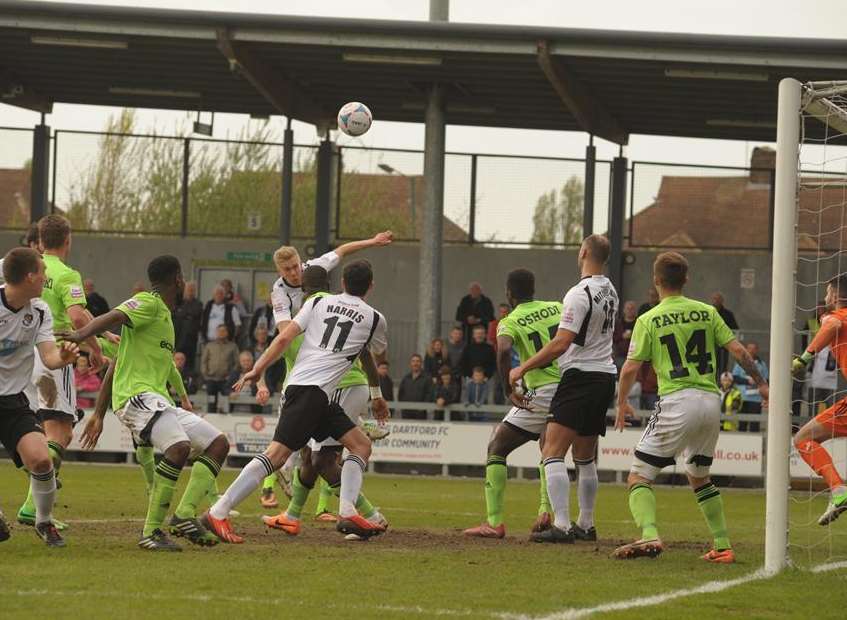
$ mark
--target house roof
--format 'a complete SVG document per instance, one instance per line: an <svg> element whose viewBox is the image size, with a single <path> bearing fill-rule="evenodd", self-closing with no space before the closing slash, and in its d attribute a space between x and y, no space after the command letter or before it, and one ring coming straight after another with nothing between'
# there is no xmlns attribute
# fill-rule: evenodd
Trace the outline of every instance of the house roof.
<svg viewBox="0 0 847 620"><path fill-rule="evenodd" d="M631 234L630 245L671 248L728 249L769 249L771 236L772 195L770 183L755 182L746 176L663 176L658 193L653 203L629 221ZM847 224L844 213L847 208L847 181L843 176L821 177L805 176L799 197L798 240L799 249L809 251L830 250L847 247Z"/></svg>
<svg viewBox="0 0 847 620"><path fill-rule="evenodd" d="M583 131L596 122L579 122L547 78L551 70L589 117L611 119L623 133L774 141L778 81L787 75L802 81L847 79L847 47L842 40L704 35L471 24L305 17L0 0L0 87L20 94L4 101L42 109L54 102L245 113L260 115L281 114L329 119L348 100L365 100L379 120L421 122L429 84L440 83L445 91L447 124ZM553 63L542 69L542 50Z"/></svg>

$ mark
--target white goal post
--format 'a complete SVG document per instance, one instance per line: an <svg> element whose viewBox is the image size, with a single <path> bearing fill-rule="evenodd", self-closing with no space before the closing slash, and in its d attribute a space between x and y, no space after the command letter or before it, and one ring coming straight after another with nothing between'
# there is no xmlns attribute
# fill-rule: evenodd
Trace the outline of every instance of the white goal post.
<svg viewBox="0 0 847 620"><path fill-rule="evenodd" d="M826 150L828 143L843 144L847 129L847 81L802 83L788 77L780 81L777 121L777 142L774 201L770 358L771 383L768 416L767 435L765 569L769 573L775 573L786 567L789 561L789 509L792 392L791 365L795 342L795 312L800 308L797 304L798 286L809 287L809 283L800 281L798 267L798 221L816 216L818 221L817 244L811 247L818 251L817 259L801 259L807 263L817 261L818 273L811 285L819 288L823 283L820 262L827 260L821 252L826 246L822 241L838 234L836 250L830 257L837 256L837 271L843 271L842 256L847 256L843 234L847 226L847 217L842 214L838 230L823 229L823 211L836 208L847 209L847 173L843 169L847 156L834 157L828 161ZM810 177L803 169L803 145L806 141L823 152L812 163L821 168L819 175ZM802 194L807 184L820 194L820 207L812 216ZM824 201L824 192L837 188L842 192L837 201ZM827 163L840 162L838 175L828 176ZM807 136L807 120L816 126ZM819 127L824 128L823 139L819 138Z"/></svg>

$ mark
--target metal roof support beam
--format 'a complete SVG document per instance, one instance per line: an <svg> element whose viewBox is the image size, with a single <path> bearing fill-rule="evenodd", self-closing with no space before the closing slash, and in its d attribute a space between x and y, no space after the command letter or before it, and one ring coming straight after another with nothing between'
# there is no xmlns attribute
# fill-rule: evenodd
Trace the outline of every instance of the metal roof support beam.
<svg viewBox="0 0 847 620"><path fill-rule="evenodd" d="M256 90L261 95L283 115L299 120L317 125L326 124L330 115L322 114L321 107L316 104L293 83L277 70L273 69L260 59L256 57L250 49L243 44L233 41L226 29L218 29L217 34L217 47L230 63L231 70L243 76Z"/></svg>
<svg viewBox="0 0 847 620"><path fill-rule="evenodd" d="M11 105L31 110L45 114L52 113L52 101L31 89L20 79L13 73L0 67L0 103Z"/></svg>
<svg viewBox="0 0 847 620"><path fill-rule="evenodd" d="M618 144L625 145L628 141L628 132L622 128L614 117L592 96L590 92L561 61L550 54L548 41L539 41L537 57L539 65L553 88L584 131Z"/></svg>

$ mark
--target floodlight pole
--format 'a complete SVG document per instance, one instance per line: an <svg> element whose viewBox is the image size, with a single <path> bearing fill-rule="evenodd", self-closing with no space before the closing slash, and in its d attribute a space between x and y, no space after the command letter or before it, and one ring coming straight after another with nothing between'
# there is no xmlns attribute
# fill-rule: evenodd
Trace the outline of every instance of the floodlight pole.
<svg viewBox="0 0 847 620"><path fill-rule="evenodd" d="M445 161L445 120L443 91L441 85L433 84L429 92L425 113L425 136L422 232L420 242L417 347L418 352L425 351L431 339L439 335L441 328L441 297L443 239L444 183Z"/></svg>
<svg viewBox="0 0 847 620"><path fill-rule="evenodd" d="M793 79L787 78L780 81L777 123L777 140L773 246L770 353L771 383L768 414L767 435L765 569L772 574L782 570L787 564L788 527L788 492L790 483L791 399L792 379L790 371L792 358L795 297L794 289L796 250L795 220L797 211L797 179L800 133L801 84Z"/></svg>
<svg viewBox="0 0 847 620"><path fill-rule="evenodd" d="M595 171L596 167L596 148L593 141L594 137L592 133L589 136L589 143L586 148L584 181L583 230L583 239L593 233L594 208Z"/></svg>
<svg viewBox="0 0 847 620"><path fill-rule="evenodd" d="M292 218L293 164L293 131L291 127L291 119L290 115L287 119L286 129L284 131L283 155L281 175L281 204L279 228L279 240L281 246L290 245L292 236L291 231Z"/></svg>

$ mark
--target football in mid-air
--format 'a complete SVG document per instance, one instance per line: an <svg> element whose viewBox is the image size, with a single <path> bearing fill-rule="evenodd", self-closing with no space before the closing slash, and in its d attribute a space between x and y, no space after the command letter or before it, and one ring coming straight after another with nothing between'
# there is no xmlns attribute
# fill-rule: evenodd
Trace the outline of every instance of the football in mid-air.
<svg viewBox="0 0 847 620"><path fill-rule="evenodd" d="M372 114L368 107L362 103L358 102L350 102L341 107L338 113L337 120L339 130L348 135L355 137L363 135L370 129L372 122Z"/></svg>

